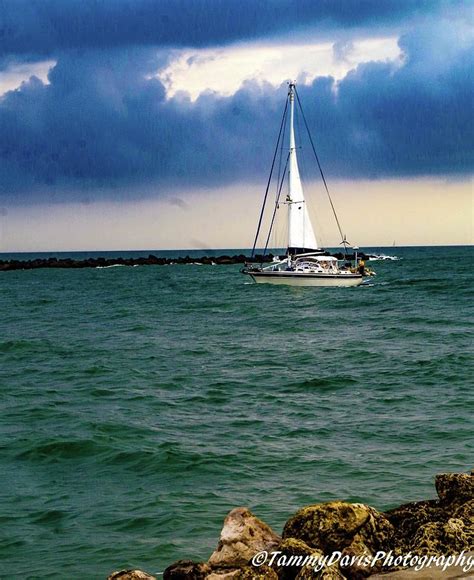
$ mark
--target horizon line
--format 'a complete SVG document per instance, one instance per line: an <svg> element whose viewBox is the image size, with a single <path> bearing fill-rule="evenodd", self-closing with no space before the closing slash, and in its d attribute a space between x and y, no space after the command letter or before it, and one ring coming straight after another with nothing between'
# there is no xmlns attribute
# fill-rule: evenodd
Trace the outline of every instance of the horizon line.
<svg viewBox="0 0 474 580"><path fill-rule="evenodd" d="M118 252L171 252L175 251L182 252L188 251L193 252L217 251L230 250L234 251L239 250L247 250L251 252L252 248L238 247L231 248L229 247L216 247L212 248L164 248L120 249L63 249L59 250L55 249L43 250L14 250L0 251L0 256L6 254L24 254L47 253L81 253ZM469 244L431 244L425 245L413 244L389 246L372 244L372 245L359 246L359 250L375 248L421 248L444 247L472 247L474 243ZM281 251L285 252L284 248L267 248L267 251ZM342 249L338 246L327 246L321 249ZM262 251L263 253L263 248L257 248L255 252Z"/></svg>

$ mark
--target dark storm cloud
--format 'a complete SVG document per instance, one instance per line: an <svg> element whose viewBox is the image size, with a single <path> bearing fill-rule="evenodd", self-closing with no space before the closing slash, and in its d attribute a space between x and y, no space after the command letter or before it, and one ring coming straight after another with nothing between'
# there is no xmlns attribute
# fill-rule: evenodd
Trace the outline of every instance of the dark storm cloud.
<svg viewBox="0 0 474 580"><path fill-rule="evenodd" d="M0 191L4 192L67 185L83 188L142 184L151 180L169 185L174 183L192 185L217 184L246 174L244 164L248 165L248 176L255 175L261 164L248 160L257 152L266 151L274 136L275 113L279 114L283 94L278 95L278 112L269 108L269 103L275 99L274 88L250 85L229 99L217 97L211 94L203 95L194 105L185 99L166 101L164 88L157 79L147 80L148 73L156 70L151 50L127 51L104 51L63 56L49 74L49 86L33 77L18 90L7 93L0 102ZM261 142L252 142L251 126L261 127Z"/></svg>
<svg viewBox="0 0 474 580"><path fill-rule="evenodd" d="M322 156L333 174L352 177L370 177L470 174L474 168L473 97L472 73L474 63L473 42L459 39L465 31L455 25L450 31L444 22L431 25L402 37L399 42L404 54L404 64L400 66L389 63L373 62L362 64L352 71L339 83L336 98L331 92L333 86L328 79L317 80L311 88L301 87L300 92L303 101L309 103L311 123L316 129Z"/></svg>
<svg viewBox="0 0 474 580"><path fill-rule="evenodd" d="M52 56L69 49L99 49L129 46L206 46L285 32L293 28L320 25L324 27L354 27L397 23L408 16L426 13L446 4L444 0L393 0L389 2L376 0L127 0L0 0L0 59L13 55L31 60L39 57ZM451 0L451 4L463 6L463 0Z"/></svg>
<svg viewBox="0 0 474 580"><path fill-rule="evenodd" d="M0 195L42 200L44 192L58 191L58 196L69 190L129 190L132 195L152 184L162 191L170 187L213 186L240 180L265 180L285 96L286 88L248 82L234 96L225 98L211 93L202 95L194 104L182 97L166 100L163 85L151 76L164 62L154 48L137 47L100 50L67 51L58 56L58 62L49 75L50 85L33 77L18 90L7 93L0 101ZM311 86L300 86L299 91L327 173L332 177L370 177L433 175L463 175L473 169L472 105L473 51L463 24L432 21L399 39L404 55L404 64L373 62L360 65L335 86L332 78L317 78Z"/></svg>

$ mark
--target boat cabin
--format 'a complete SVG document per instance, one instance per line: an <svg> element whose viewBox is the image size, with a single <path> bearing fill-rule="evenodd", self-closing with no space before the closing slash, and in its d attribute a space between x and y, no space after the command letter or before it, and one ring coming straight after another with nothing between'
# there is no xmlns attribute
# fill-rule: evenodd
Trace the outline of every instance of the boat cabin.
<svg viewBox="0 0 474 580"><path fill-rule="evenodd" d="M332 273L336 273L339 271L337 258L330 256L301 256L296 258L296 259L293 263L294 270L298 272Z"/></svg>

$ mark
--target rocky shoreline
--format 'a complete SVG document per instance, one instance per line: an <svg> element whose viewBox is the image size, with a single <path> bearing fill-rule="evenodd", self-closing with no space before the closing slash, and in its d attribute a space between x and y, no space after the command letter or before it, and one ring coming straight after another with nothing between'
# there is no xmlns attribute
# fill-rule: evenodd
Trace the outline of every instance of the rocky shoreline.
<svg viewBox="0 0 474 580"><path fill-rule="evenodd" d="M117 266L173 265L195 264L204 265L223 265L253 263L267 263L273 260L274 255L271 253L266 255L256 255L252 258L241 254L231 256L225 255L214 257L204 256L196 258L188 255L183 257L171 258L158 257L151 254L147 257L125 258L107 258L101 257L78 260L70 258L38 258L31 260L0 260L0 271L27 270L42 268L53 268L57 269L72 268L103 268ZM333 255L340 259L344 258L342 253L331 254L325 251L325 255ZM358 257L365 260L368 256L363 253L359 253ZM353 254L347 254L346 259L354 260Z"/></svg>
<svg viewBox="0 0 474 580"><path fill-rule="evenodd" d="M286 522L281 537L246 508L236 508L227 515L217 547L207 562L179 561L166 568L163 575L164 580L360 580L369 576L384 579L474 578L474 548L474 471L469 474L444 473L435 477L435 485L439 498L408 503L384 512L364 504L335 501L311 505L301 509ZM437 565L416 572L401 561L409 554L420 559L452 556L453 562L443 570ZM155 580L154 576L139 570L121 570L110 575L107 580ZM379 559L374 566L362 563L366 554L371 560L382 552L388 557ZM337 552L343 555L337 562L330 563L329 558ZM454 561L454 554L465 558L463 565ZM471 570L465 570L466 562L472 562ZM315 571L315 561L319 562L322 569ZM260 561L254 561L258 553Z"/></svg>

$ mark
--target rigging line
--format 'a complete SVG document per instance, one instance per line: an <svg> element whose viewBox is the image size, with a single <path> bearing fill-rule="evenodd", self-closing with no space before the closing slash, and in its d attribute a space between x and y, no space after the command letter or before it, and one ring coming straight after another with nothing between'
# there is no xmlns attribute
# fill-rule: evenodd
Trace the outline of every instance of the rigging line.
<svg viewBox="0 0 474 580"><path fill-rule="evenodd" d="M283 185L290 156L290 151L288 153L283 173L281 177L280 187L279 187L271 222L265 246L263 253L263 256L265 256L273 226L280 196ZM262 264L263 266L263 261Z"/></svg>
<svg viewBox="0 0 474 580"><path fill-rule="evenodd" d="M298 92L295 86L295 94L296 94L298 103L303 119L309 138L317 163L321 176L332 210L334 215L339 232L343 241L345 241L345 238L332 200L320 162L319 158L316 151L315 147L302 107ZM344 244L344 254L346 254L346 244Z"/></svg>
<svg viewBox="0 0 474 580"><path fill-rule="evenodd" d="M281 174L282 168L283 149L285 141L288 114L286 112L286 117L284 122L283 131L280 143L279 163L277 176L276 185L275 199L277 200L279 196L278 192ZM276 235L272 229L273 238L272 239L276 244L277 242ZM274 202L277 203L277 201Z"/></svg>
<svg viewBox="0 0 474 580"><path fill-rule="evenodd" d="M278 193L278 185L280 181L281 171L282 165L282 161L283 147L285 138L287 122L286 124L286 117L285 120L283 128L283 132L280 144L279 166L278 168L277 187L277 195ZM287 98L287 102L288 104L288 100ZM287 110L286 113L284 114L287 114Z"/></svg>
<svg viewBox="0 0 474 580"><path fill-rule="evenodd" d="M259 218L257 230L254 242L252 249L251 257L253 258L255 253L255 249L260 231L265 208L266 202L271 181L279 144L281 136L282 131L286 117L288 105L288 98L286 101L284 110L277 141L273 157L270 173L268 180L263 202L262 207Z"/></svg>

